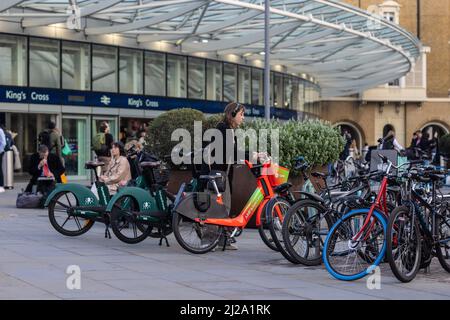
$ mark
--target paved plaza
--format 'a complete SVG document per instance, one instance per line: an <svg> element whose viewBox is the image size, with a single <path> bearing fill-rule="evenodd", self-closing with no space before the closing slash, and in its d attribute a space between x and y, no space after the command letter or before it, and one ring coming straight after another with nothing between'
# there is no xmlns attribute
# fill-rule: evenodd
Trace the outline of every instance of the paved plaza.
<svg viewBox="0 0 450 320"><path fill-rule="evenodd" d="M0 299L224 299L250 299L254 300L277 299L430 299L450 299L450 276L434 261L430 273L426 274L422 271L413 283L401 284L395 279L386 265L381 268L381 289L368 290L365 279L349 283L338 281L332 278L322 266L316 267L295 266L286 261L281 255L265 247L256 230L246 230L238 239L239 251L218 251L203 255L192 255L183 250L172 235L168 238L172 247L158 246L157 239L149 239L137 245L128 245L115 238L105 240L103 226L97 223L87 234L74 238L66 237L56 232L49 223L46 210L15 209L15 200L20 187L0 195ZM81 289L68 290L66 283L69 276L66 272L69 265L78 265L81 271Z"/></svg>

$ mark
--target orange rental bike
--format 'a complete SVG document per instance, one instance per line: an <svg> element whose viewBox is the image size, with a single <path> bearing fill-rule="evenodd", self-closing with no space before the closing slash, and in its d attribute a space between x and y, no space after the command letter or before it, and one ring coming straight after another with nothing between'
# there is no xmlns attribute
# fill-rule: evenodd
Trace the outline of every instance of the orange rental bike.
<svg viewBox="0 0 450 320"><path fill-rule="evenodd" d="M223 203L222 198L221 181L224 177L220 175L203 175L199 177L207 186L205 192L198 192L188 193L184 192L184 184L180 188L174 203L173 216L173 232L178 242L183 248L192 253L201 254L211 251L218 245L220 238L224 237L224 251L227 239L239 235L256 213L256 223L261 237L265 244L274 251L279 251L272 237L280 235L284 215L295 200L289 189L291 186L287 181L290 170L273 163L271 157L266 157L263 163L253 164L246 160L245 163L257 179L257 187L239 215L235 217L229 217L229 212Z"/></svg>

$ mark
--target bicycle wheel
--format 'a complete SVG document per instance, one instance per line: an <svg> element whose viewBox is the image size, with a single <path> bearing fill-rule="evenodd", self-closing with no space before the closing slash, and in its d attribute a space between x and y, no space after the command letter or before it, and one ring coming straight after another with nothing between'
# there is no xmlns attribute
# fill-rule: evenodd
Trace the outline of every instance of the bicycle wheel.
<svg viewBox="0 0 450 320"><path fill-rule="evenodd" d="M258 227L258 231L260 236L264 243L267 247L274 251L279 251L273 239L272 238L269 227L269 222L268 224L267 219L264 213L265 209L266 208L264 208L261 215L261 223Z"/></svg>
<svg viewBox="0 0 450 320"><path fill-rule="evenodd" d="M55 195L49 204L48 209L48 214L51 225L60 233L66 236L78 236L87 232L93 225L95 221L93 220L77 216L72 213L70 209L75 206L79 205L77 198L71 191L64 191Z"/></svg>
<svg viewBox="0 0 450 320"><path fill-rule="evenodd" d="M282 233L283 220L291 205L288 201L280 197L276 197L269 202L266 213L266 221L270 232L271 238L280 253L289 261L293 263L297 263L290 255L286 249Z"/></svg>
<svg viewBox="0 0 450 320"><path fill-rule="evenodd" d="M447 204L447 206L441 209L438 215L436 215L436 231L437 239L436 250L436 254L442 267L448 272L450 272L450 209Z"/></svg>
<svg viewBox="0 0 450 320"><path fill-rule="evenodd" d="M361 209L352 211L345 215L333 225L325 241L323 251L323 258L326 268L333 277L340 280L351 281L359 279L370 273L375 267L379 265L383 258L386 250L386 234L387 224L382 214L377 211L373 212L369 225L365 229L361 236L359 241L354 241L353 238L361 229L368 214L370 209Z"/></svg>
<svg viewBox="0 0 450 320"><path fill-rule="evenodd" d="M186 250L192 253L199 254L207 253L217 246L220 237L223 233L223 227L221 226L206 224L200 224L186 217L174 212L172 226L175 237L180 245Z"/></svg>
<svg viewBox="0 0 450 320"><path fill-rule="evenodd" d="M284 219L282 232L283 236L284 244L288 252L295 262L294 263L310 266L320 265L322 258L322 250L324 241L327 234L332 225L331 219L328 215L324 215L326 209L316 201L310 200L302 200L295 203L289 210Z"/></svg>
<svg viewBox="0 0 450 320"><path fill-rule="evenodd" d="M110 224L113 232L118 239L129 244L136 244L146 239L151 231L149 225L139 220L139 206L136 200L130 196L126 195L121 197L114 203L111 215Z"/></svg>
<svg viewBox="0 0 450 320"><path fill-rule="evenodd" d="M417 219L413 216L414 214L408 207L403 206L395 208L390 214L387 232L387 248L386 255L392 271L397 279L405 283L413 280L420 268L421 254L421 237L419 225Z"/></svg>

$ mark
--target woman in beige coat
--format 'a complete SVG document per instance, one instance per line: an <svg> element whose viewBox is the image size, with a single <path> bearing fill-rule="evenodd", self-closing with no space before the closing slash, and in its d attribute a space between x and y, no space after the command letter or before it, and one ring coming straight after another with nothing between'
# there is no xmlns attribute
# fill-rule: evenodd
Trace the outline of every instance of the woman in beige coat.
<svg viewBox="0 0 450 320"><path fill-rule="evenodd" d="M113 142L111 152L112 157L104 175L99 176L100 181L104 181L109 190L110 194L116 193L119 187L124 186L131 180L131 175L129 163L125 155L124 145L120 142Z"/></svg>

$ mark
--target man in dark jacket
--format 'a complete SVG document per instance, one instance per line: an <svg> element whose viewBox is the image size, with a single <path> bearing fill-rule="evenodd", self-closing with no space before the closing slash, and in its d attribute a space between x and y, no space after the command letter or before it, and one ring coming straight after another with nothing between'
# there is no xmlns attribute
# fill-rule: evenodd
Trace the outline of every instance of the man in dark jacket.
<svg viewBox="0 0 450 320"><path fill-rule="evenodd" d="M54 186L55 182L61 183L61 176L65 171L64 167L60 159L56 154L50 153L48 147L44 145L39 145L38 152L32 155L30 161L29 173L32 176L28 185L25 192L31 192L33 185L38 185L38 190L45 194L49 192ZM49 179L45 183L39 184L37 180L41 177Z"/></svg>

